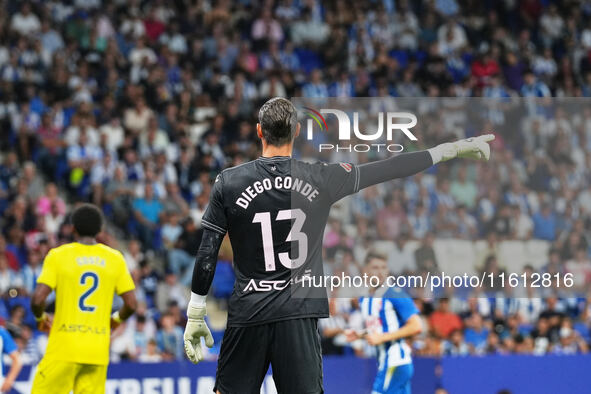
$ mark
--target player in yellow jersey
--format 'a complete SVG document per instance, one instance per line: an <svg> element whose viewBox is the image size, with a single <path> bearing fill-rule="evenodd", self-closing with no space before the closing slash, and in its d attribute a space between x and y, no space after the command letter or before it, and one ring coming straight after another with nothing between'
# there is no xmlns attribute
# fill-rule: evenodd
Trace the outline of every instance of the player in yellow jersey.
<svg viewBox="0 0 591 394"><path fill-rule="evenodd" d="M40 329L50 331L46 352L38 367L33 383L32 394L68 394L72 389L75 394L104 394L109 356L110 330L132 315L136 307L135 286L121 253L96 241L96 235L101 231L103 220L100 210L95 205L85 204L75 209L71 218L77 241L52 249L45 259L32 300L32 308ZM44 311L46 297L56 289L55 313L52 320ZM112 313L114 292L122 297L124 304L120 310Z"/></svg>

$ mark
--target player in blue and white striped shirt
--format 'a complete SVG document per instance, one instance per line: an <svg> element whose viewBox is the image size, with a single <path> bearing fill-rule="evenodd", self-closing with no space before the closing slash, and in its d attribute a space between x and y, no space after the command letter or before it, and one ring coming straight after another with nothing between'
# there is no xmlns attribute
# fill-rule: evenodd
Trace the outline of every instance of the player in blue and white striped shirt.
<svg viewBox="0 0 591 394"><path fill-rule="evenodd" d="M378 359L378 372L372 388L372 394L410 394L410 380L413 374L413 368L410 348L404 339L420 333L422 326L418 310L409 296L399 288L391 287L386 287L385 281L388 275L388 268L386 259L382 256L370 253L366 259L365 273L369 276L379 277L379 286L370 289L370 295L359 298L359 303L365 322L365 331L359 332L348 330L346 334L350 341L363 338L371 345L376 346Z"/></svg>

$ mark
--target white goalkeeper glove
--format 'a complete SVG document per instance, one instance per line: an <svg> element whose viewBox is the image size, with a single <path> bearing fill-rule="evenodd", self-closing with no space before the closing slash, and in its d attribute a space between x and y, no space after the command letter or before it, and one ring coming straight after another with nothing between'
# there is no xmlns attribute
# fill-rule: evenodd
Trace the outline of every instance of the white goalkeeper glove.
<svg viewBox="0 0 591 394"><path fill-rule="evenodd" d="M488 161L490 157L490 147L488 143L494 140L495 136L492 134L487 134L476 137L465 139L450 143L444 143L428 150L432 156L433 164L446 161L455 158L464 158Z"/></svg>
<svg viewBox="0 0 591 394"><path fill-rule="evenodd" d="M210 348L214 345L214 341L210 331L205 322L204 317L206 314L206 309L205 305L199 306L189 304L187 312L188 319L184 333L184 342L185 352L190 361L196 364L204 359L201 349L201 338L204 337L206 346Z"/></svg>

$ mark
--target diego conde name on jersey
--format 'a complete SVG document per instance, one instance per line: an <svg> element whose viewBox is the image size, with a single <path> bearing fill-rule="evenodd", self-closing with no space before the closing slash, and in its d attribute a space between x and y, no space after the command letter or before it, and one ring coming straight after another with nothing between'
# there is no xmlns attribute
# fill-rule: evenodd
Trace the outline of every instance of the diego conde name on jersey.
<svg viewBox="0 0 591 394"><path fill-rule="evenodd" d="M319 194L319 190L309 183L295 177L287 176L279 176L272 178L266 178L256 181L244 189L243 191L237 199L235 204L246 210L251 202L259 195L271 189L284 190L290 190L299 193L309 201L313 201Z"/></svg>

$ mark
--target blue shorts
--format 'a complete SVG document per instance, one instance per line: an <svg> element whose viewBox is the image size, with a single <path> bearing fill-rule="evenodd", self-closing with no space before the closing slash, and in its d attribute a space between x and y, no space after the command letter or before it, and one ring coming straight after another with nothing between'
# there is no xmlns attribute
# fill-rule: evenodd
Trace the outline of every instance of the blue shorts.
<svg viewBox="0 0 591 394"><path fill-rule="evenodd" d="M411 386L410 384L411 378L414 372L413 364L406 364L386 369L379 370L373 385L372 394L411 394Z"/></svg>

